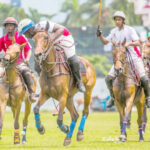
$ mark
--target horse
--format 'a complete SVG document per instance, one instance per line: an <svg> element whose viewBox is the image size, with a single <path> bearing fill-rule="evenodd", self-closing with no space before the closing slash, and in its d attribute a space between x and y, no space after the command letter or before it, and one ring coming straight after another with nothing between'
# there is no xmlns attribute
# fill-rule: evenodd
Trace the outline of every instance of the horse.
<svg viewBox="0 0 150 150"><path fill-rule="evenodd" d="M141 47L140 47L142 55L142 57L144 64L146 72L146 73L148 76L150 80L150 42L148 41L144 41L146 42L141 43ZM147 108L144 104L144 110L142 120L142 124L143 132L145 132L147 121Z"/></svg>
<svg viewBox="0 0 150 150"><path fill-rule="evenodd" d="M134 102L137 108L138 116L137 122L139 127L139 140L140 142L144 141L142 129L142 124L143 106L145 101L145 97L144 90L140 87L139 87L137 83L136 76L134 76L133 71L136 68L131 68L131 63L133 62L130 62L126 59L128 59L127 55L130 55L127 49L124 47L125 41L124 42L120 44L116 44L116 43L112 41L112 42L114 46L113 53L113 57L115 72L117 76L116 77L113 83L113 91L115 99L115 104L119 112L120 116L120 122L121 134L119 138L121 142L125 142L127 140L127 136L126 129L128 118L132 108Z"/></svg>
<svg viewBox="0 0 150 150"><path fill-rule="evenodd" d="M26 142L26 133L28 122L28 117L30 113L31 108L31 104L29 100L28 101L29 95L20 72L17 69L17 64L16 62L20 53L20 50L27 44L20 45L16 43L13 43L8 49L5 54L3 59L2 64L4 68L5 69L4 74L1 78L0 87L1 91L0 98L0 134L1 136L2 129L2 125L6 108L6 105L10 106L13 113L14 123L14 144L20 144L19 124L19 118L21 106L23 101L25 102L25 112L23 121L22 142L24 145ZM36 80L34 76L34 87L36 91Z"/></svg>
<svg viewBox="0 0 150 150"><path fill-rule="evenodd" d="M34 55L37 61L40 63L41 69L40 80L39 78L41 90L38 101L34 109L35 118L36 122L36 127L40 134L44 134L45 130L45 129L41 122L40 118L39 109L44 102L49 98L51 97L59 101L59 109L57 121L58 126L60 130L66 134L63 145L66 146L70 144L71 142L71 138L79 115L78 114L74 105L73 100L74 95L78 92L78 90L75 85L71 74L67 70L64 63L67 62L59 61L63 58L61 57L63 56L59 55L61 51L57 51L54 47L54 43L52 41L51 43L51 38L48 32L48 27L45 28L47 29L37 32L34 37L35 45ZM89 107L92 91L96 81L96 74L94 69L92 65L85 59L81 57L80 58L86 69L86 74L82 75L82 80L86 88L86 92L84 94L84 106L82 118L78 129L77 137L77 141L81 141L84 137L83 133L85 124L85 122L89 113ZM64 109L66 106L69 111L71 116L72 122L71 120L70 128L66 125L63 122L63 115ZM46 26L50 26L48 24L48 22Z"/></svg>

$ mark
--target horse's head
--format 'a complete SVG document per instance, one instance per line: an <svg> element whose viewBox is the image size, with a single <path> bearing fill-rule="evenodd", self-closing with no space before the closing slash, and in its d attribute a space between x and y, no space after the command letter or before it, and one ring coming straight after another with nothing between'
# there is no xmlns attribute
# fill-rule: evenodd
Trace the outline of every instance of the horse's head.
<svg viewBox="0 0 150 150"><path fill-rule="evenodd" d="M124 46L125 44L125 40L123 43L119 44L117 44L113 41L112 40L113 47L114 45L113 54L113 58L115 70L116 74L119 74L124 72L124 66L126 58L126 53L125 55L126 49Z"/></svg>
<svg viewBox="0 0 150 150"><path fill-rule="evenodd" d="M15 41L15 39L13 39L13 44L9 46L5 54L3 59L3 63L6 65L8 65L16 62L20 53L21 49L27 44L25 43L21 45L17 44Z"/></svg>
<svg viewBox="0 0 150 150"><path fill-rule="evenodd" d="M37 60L41 60L44 55L46 55L46 53L50 47L51 46L50 37L48 33L49 25L48 21L46 27L46 28L45 30L41 30L37 31L37 32L34 37L35 46L34 55Z"/></svg>

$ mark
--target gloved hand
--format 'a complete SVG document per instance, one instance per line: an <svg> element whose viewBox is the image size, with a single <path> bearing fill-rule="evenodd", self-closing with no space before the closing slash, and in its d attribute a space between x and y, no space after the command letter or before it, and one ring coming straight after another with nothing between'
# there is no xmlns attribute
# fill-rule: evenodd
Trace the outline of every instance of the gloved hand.
<svg viewBox="0 0 150 150"><path fill-rule="evenodd" d="M98 26L96 34L97 34L97 38L98 36L99 38L102 33L102 30L101 32L100 26Z"/></svg>

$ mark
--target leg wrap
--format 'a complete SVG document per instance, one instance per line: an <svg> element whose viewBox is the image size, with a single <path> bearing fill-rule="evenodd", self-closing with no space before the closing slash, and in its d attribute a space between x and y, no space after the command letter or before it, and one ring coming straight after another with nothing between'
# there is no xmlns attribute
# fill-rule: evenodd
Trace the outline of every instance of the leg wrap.
<svg viewBox="0 0 150 150"><path fill-rule="evenodd" d="M67 136L71 138L73 134L74 129L76 125L76 122L72 121L70 125L70 131L71 132L67 133Z"/></svg>
<svg viewBox="0 0 150 150"><path fill-rule="evenodd" d="M83 131L84 129L85 123L87 116L82 116L81 122L80 123L79 130Z"/></svg>

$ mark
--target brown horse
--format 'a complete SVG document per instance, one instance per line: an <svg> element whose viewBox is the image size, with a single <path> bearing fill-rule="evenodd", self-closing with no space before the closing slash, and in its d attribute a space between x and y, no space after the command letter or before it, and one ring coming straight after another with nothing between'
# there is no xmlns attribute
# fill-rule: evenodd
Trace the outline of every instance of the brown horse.
<svg viewBox="0 0 150 150"><path fill-rule="evenodd" d="M78 118L78 114L74 105L73 101L73 97L78 91L78 90L75 85L71 74L67 71L66 70L63 64L59 59L57 50L55 50L54 45L50 40L50 36L47 31L41 31L37 33L34 37L35 43L35 50L34 54L36 59L40 64L42 70L40 76L40 82L41 90L38 102L34 109L36 124L37 129L40 133L44 133L44 128L42 124L41 123L39 116L39 109L44 102L49 98L51 97L59 101L59 111L57 121L58 126L62 132L66 133L67 135L64 141L65 146L70 144L74 129ZM77 136L77 140L79 141L83 139L83 133L85 122L89 112L89 107L91 96L92 91L95 84L96 78L96 74L93 67L92 66L86 59L80 57L81 60L85 66L86 70L86 75L82 75L82 80L86 88L86 92L84 94L84 107L83 114L79 128ZM66 106L69 111L71 116L72 121L70 125L70 131L68 126L63 124L63 115L64 109Z"/></svg>
<svg viewBox="0 0 150 150"><path fill-rule="evenodd" d="M142 57L144 64L146 72L146 73L148 76L150 80L150 43L148 40L146 41L142 43L141 42L141 46L140 49L141 47ZM145 130L147 122L147 108L144 104L144 110L142 118L142 124L143 132L145 132Z"/></svg>
<svg viewBox="0 0 150 150"><path fill-rule="evenodd" d="M1 79L0 87L1 91L0 98L0 133L1 135L2 128L2 124L7 103L10 106L13 113L14 123L14 144L18 144L20 143L19 128L19 117L21 106L23 101L25 101L25 113L23 121L23 132L22 143L25 144L26 142L26 130L28 122L28 117L30 113L31 108L31 104L28 99L29 98L29 94L28 91L27 91L20 73L16 68L17 67L17 63L16 62L20 53L20 51L25 45L26 44L21 45L21 46L15 43L9 47L3 59L3 64L5 69L5 73L3 77ZM34 77L35 89L36 91L36 81Z"/></svg>
<svg viewBox="0 0 150 150"><path fill-rule="evenodd" d="M114 47L113 52L113 56L115 72L116 72L117 76L113 84L113 90L115 98L115 105L116 105L120 115L120 120L121 134L119 138L121 142L125 142L127 137L126 131L126 127L128 119L129 114L131 110L133 104L134 102L137 108L138 116L137 122L139 126L139 141L143 141L144 140L142 130L142 124L143 106L145 101L145 97L143 89L138 86L135 81L132 70L131 65L127 59L127 54L128 52L126 48L122 44L118 45L115 45L117 44L113 42Z"/></svg>

